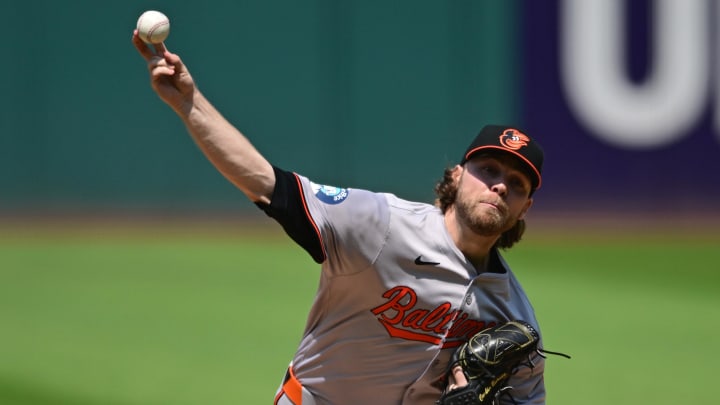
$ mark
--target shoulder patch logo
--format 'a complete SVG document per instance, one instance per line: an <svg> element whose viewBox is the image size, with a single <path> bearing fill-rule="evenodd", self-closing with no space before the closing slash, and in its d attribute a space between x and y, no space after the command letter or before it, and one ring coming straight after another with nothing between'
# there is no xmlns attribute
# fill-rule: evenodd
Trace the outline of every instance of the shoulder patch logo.
<svg viewBox="0 0 720 405"><path fill-rule="evenodd" d="M505 147L512 150L517 150L525 146L527 146L530 141L530 138L521 132L515 129L510 128L505 130L499 138L500 144Z"/></svg>
<svg viewBox="0 0 720 405"><path fill-rule="evenodd" d="M325 203L330 204L338 204L345 200L348 196L349 192L346 188L340 188L332 186L324 185L319 185L311 182L312 189L314 194L317 198Z"/></svg>

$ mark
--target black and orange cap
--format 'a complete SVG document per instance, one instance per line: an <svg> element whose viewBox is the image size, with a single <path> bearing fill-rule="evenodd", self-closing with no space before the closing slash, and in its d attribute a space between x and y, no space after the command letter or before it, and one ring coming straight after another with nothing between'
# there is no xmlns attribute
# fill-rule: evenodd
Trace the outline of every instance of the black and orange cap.
<svg viewBox="0 0 720 405"><path fill-rule="evenodd" d="M526 168L526 171L531 181L533 190L537 190L542 185L542 179L541 174L544 157L544 153L540 145L521 130L515 127L496 125L486 125L480 132L467 149L461 161L461 165L468 161L470 157L481 151L487 151L491 150L507 152L518 158Z"/></svg>

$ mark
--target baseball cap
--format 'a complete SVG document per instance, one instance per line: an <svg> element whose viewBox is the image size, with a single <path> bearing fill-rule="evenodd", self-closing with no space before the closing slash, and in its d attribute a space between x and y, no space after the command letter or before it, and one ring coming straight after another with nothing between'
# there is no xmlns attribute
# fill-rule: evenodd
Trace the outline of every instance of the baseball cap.
<svg viewBox="0 0 720 405"><path fill-rule="evenodd" d="M466 163L471 157L479 152L492 150L506 152L511 154L518 158L526 168L532 184L533 191L541 187L542 180L541 175L544 153L540 145L521 130L516 127L497 125L485 125L477 136L469 146L464 154L460 164Z"/></svg>

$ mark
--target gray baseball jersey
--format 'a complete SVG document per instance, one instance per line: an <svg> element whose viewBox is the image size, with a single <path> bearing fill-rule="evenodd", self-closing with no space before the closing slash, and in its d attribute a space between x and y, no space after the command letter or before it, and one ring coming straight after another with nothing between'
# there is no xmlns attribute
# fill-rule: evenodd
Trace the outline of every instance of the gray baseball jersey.
<svg viewBox="0 0 720 405"><path fill-rule="evenodd" d="M318 185L306 178L276 168L276 188L270 205L260 207L279 222L293 239L306 249L321 266L319 287L308 318L304 333L285 381L290 378L301 385L304 404L333 405L396 405L401 404L434 405L442 391L441 381L453 351L480 330L511 319L525 320L540 330L533 309L518 281L502 257L493 248L490 265L493 272L479 273L457 248L444 225L443 215L438 208L428 204L407 201L390 194ZM513 396L518 404L545 404L544 359L536 355L533 367L523 367L510 381ZM277 403L291 403L283 394L284 383L279 391Z"/></svg>

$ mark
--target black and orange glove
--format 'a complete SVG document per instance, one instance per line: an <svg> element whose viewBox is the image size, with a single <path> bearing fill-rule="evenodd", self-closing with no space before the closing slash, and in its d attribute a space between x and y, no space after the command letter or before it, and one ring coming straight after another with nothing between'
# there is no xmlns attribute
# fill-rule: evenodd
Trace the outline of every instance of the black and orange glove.
<svg viewBox="0 0 720 405"><path fill-rule="evenodd" d="M506 382L523 364L532 367L531 355L535 352L542 356L545 351L538 350L539 335L535 328L525 321L510 321L484 330L478 333L456 350L449 364L448 373L452 373L454 367L460 366L469 384L461 387L444 391L437 405L490 405L497 404L500 396L512 389ZM561 353L547 352L564 356L570 357Z"/></svg>

